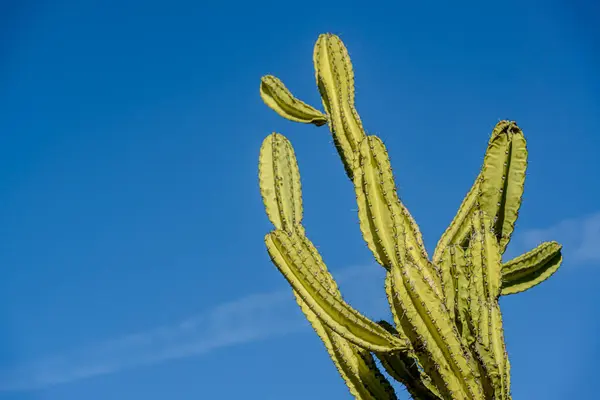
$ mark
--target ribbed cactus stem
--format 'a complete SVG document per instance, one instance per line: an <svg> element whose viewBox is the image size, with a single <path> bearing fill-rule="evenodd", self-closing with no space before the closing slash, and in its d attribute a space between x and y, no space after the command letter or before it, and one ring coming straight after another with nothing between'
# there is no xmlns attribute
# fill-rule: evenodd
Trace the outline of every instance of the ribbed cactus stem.
<svg viewBox="0 0 600 400"><path fill-rule="evenodd" d="M537 285L547 279L557 271L562 261L562 256L561 252L562 246L556 242L544 242L532 250L502 265L502 295L518 293Z"/></svg>
<svg viewBox="0 0 600 400"><path fill-rule="evenodd" d="M281 80L271 75L267 75L261 79L260 92L261 97L266 104L281 116L292 121L304 123L311 123L317 126L323 125L327 123L327 117L318 110L293 96Z"/></svg>
<svg viewBox="0 0 600 400"><path fill-rule="evenodd" d="M522 131L514 122L506 121L501 121L494 128L485 157L482 172L481 207L493 220L493 225L500 247L500 252L503 253L510 240L518 214L524 189L525 176L527 165L527 153L526 142Z"/></svg>
<svg viewBox="0 0 600 400"><path fill-rule="evenodd" d="M318 38L314 48L313 59L317 84L328 119L333 138L346 170L348 176L352 178L353 171L352 166L355 152L365 135L361 120L355 108L354 79L354 73L346 47L337 36L330 34L322 34Z"/></svg>
<svg viewBox="0 0 600 400"><path fill-rule="evenodd" d="M368 136L362 140L355 158L354 173L355 177L354 182L358 206L359 218L362 234L377 260L385 267L389 268L401 262L405 251L412 260L416 260L422 265L426 265L426 278L437 293L441 296L441 286L440 273L428 260L421 234L414 220L404 205L400 202L396 189L390 161L387 151L382 141L377 136ZM396 258L397 246L406 242L403 252ZM398 242L400 231L403 236L403 242Z"/></svg>
<svg viewBox="0 0 600 400"><path fill-rule="evenodd" d="M493 223L483 210L477 210L473 215L473 235L470 241L468 252L471 262L472 276L472 289L473 297L471 301L473 320L473 324L476 328L478 344L491 356L487 365L487 369L496 389L496 398L505 400L508 392L506 380L506 352L504 346L504 342L501 313L498 304L498 298L500 294L501 278L501 260L499 247L493 227Z"/></svg>
<svg viewBox="0 0 600 400"><path fill-rule="evenodd" d="M417 224L398 196L388 151L379 137L366 134L355 107L354 73L346 47L336 35L324 34L319 36L313 51L315 74L325 114L294 97L278 78L268 75L261 79L261 97L267 105L288 120L317 125L328 124L345 169L354 186L361 234L376 260L386 271L385 290L395 327L384 321L373 322L345 301L315 246L307 237L302 223L303 211L299 169L291 143L282 134L272 133L262 143L259 162L259 184L266 212L275 229L264 238L273 263L287 280L302 311L320 338L352 395L359 400L395 400L396 396L390 384L377 368L373 354L377 357L391 377L404 384L414 400L511 400L510 365L506 349L499 296L523 291L535 286L556 272L562 262L561 247L557 242L547 242L507 262L501 260L514 229L522 200L527 162L527 148L523 133L514 121L502 120L496 124L488 141L483 164L476 179L452 221L441 237L430 260Z"/></svg>
<svg viewBox="0 0 600 400"><path fill-rule="evenodd" d="M302 230L301 224L303 211L299 170L295 156L289 140L284 135L273 133L263 140L259 160L259 182L263 199L268 217L276 228L288 231Z"/></svg>

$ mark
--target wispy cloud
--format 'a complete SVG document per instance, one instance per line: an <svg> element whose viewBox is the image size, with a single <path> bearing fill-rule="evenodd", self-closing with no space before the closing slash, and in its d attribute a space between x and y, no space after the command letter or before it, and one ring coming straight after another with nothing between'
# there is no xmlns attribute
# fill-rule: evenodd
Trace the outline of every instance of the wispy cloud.
<svg viewBox="0 0 600 400"><path fill-rule="evenodd" d="M135 367L163 362L169 360L200 355L230 346L262 340L272 337L302 330L309 327L294 301L290 288L278 291L251 295L226 303L170 326L161 327L92 344L86 347L68 350L62 353L13 366L4 371L0 371L0 391L21 391L32 390L100 375L110 374ZM354 297L362 311L368 314L378 301L385 300L374 293L381 292L382 282L381 267L371 266L346 269L334 274L348 298Z"/></svg>
<svg viewBox="0 0 600 400"><path fill-rule="evenodd" d="M279 291L251 295L223 304L174 324L91 344L86 347L67 350L59 354L34 360L10 367L0 373L0 391L21 391L32 390L100 375L110 374L136 367L164 362L169 360L202 355L226 347L263 340L309 328L293 299L288 287ZM572 218L546 228L528 230L516 236L517 247L530 248L545 240L556 240L562 243L571 263L576 262L580 263L600 261L600 211L580 218ZM375 318L386 317L387 307L383 289L383 270L379 266L369 265L364 267L350 268L334 272L346 299L367 315Z"/></svg>
<svg viewBox="0 0 600 400"><path fill-rule="evenodd" d="M566 219L553 226L545 228L528 230L519 235L520 241L525 247L533 247L543 241L555 240L563 244L564 254L569 256L569 264L576 263L592 263L600 261L600 212L596 212L581 217Z"/></svg>

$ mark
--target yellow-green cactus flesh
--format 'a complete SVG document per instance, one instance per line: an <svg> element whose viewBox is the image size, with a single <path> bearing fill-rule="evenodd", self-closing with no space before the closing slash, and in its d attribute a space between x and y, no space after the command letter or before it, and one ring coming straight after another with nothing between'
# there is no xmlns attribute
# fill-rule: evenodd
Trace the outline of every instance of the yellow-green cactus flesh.
<svg viewBox="0 0 600 400"><path fill-rule="evenodd" d="M291 92L286 87L279 79L271 75L267 75L261 78L260 91L260 95L265 104L275 111L281 116L291 121L303 123L310 123L317 126L321 126L327 123L327 117L320 111L293 96Z"/></svg>

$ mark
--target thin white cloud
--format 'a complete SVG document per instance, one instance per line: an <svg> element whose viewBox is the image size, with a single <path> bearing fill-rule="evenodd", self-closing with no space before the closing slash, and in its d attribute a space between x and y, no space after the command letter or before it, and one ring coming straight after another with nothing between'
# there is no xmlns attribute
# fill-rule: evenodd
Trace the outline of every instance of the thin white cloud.
<svg viewBox="0 0 600 400"><path fill-rule="evenodd" d="M91 377L109 374L136 367L163 362L174 359L196 356L227 347L261 340L302 330L309 327L294 301L290 289L286 288L279 291L252 295L226 303L175 324L92 344L87 347L72 349L59 354L34 360L10 367L4 371L0 371L0 391L22 391L38 389ZM543 241L555 240L563 244L565 257L572 262L582 263L600 261L600 211L580 218L569 219L547 228L528 230L516 236L517 247L531 248ZM376 264L365 267L349 268L334 274L340 285L345 298L368 316L387 317L388 310L383 289L383 269Z"/></svg>
<svg viewBox="0 0 600 400"><path fill-rule="evenodd" d="M582 217L566 219L552 226L546 228L529 230L519 235L521 243L526 247L530 248L535 246L543 241L548 241L552 240L557 241L563 245L563 252L565 255L565 260L569 259L569 264L578 263L592 263L600 261L600 212L596 212Z"/></svg>
<svg viewBox="0 0 600 400"><path fill-rule="evenodd" d="M309 327L294 300L290 288L268 293L250 295L240 299L222 304L208 311L186 319L179 323L92 344L87 347L72 349L59 354L22 363L0 372L0 391L23 391L39 389L58 384L71 382L90 377L115 373L130 368L158 363L174 359L196 356L227 347L266 339L271 337L301 330ZM346 269L334 274L348 298L354 296L367 315L380 298L373 292L382 290L381 267L371 265L367 267Z"/></svg>

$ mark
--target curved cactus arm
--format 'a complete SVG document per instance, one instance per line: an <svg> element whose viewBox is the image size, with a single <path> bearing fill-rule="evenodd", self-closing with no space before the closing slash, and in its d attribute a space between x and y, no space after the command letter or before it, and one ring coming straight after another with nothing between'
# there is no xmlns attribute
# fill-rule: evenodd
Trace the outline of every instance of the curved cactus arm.
<svg viewBox="0 0 600 400"><path fill-rule="evenodd" d="M396 394L390 383L379 370L373 357L370 352L357 346L353 345L339 336L335 332L331 331L332 339L336 353L340 359L343 357L352 361L347 364L350 371L349 375L356 381L355 387L359 388L360 397L357 399L382 400L397 400Z"/></svg>
<svg viewBox="0 0 600 400"><path fill-rule="evenodd" d="M327 117L320 111L293 96L291 92L287 89L281 80L271 75L266 75L261 78L260 91L260 95L265 104L275 111L281 116L291 121L303 123L311 123L317 126L321 126L327 123Z"/></svg>
<svg viewBox="0 0 600 400"><path fill-rule="evenodd" d="M552 241L543 243L526 253L518 257L503 264L502 269L502 288L501 295L507 295L522 292L533 287L546 280L558 270L562 262L561 245L556 242Z"/></svg>
<svg viewBox="0 0 600 400"><path fill-rule="evenodd" d="M405 386L412 397L418 400L441 400L442 398L439 392L427 374L422 369L419 365L414 352L381 353L376 355L390 376ZM397 334L395 328L385 321L379 321L378 323L391 333Z"/></svg>
<svg viewBox="0 0 600 400"><path fill-rule="evenodd" d="M518 214L524 189L525 176L527 165L527 153L526 142L522 130L512 121L501 121L494 128L483 163L481 185L481 207L493 220L493 225L502 254L505 250L510 240Z"/></svg>
<svg viewBox="0 0 600 400"><path fill-rule="evenodd" d="M360 400L397 400L396 394L392 386L379 370L370 352L351 343L343 338L333 331L329 330L330 339L336 356L346 370L346 374L350 379L359 395L356 397Z"/></svg>
<svg viewBox="0 0 600 400"><path fill-rule="evenodd" d="M320 257L308 239L297 234L276 230L266 235L265 240L269 254L273 262L288 281L291 286L325 324L341 336L359 346L372 351L383 352L406 349L409 345L404 341L390 334L384 329L361 314L335 295L319 278L314 272L320 270L323 274L327 274Z"/></svg>
<svg viewBox="0 0 600 400"><path fill-rule="evenodd" d="M389 382L378 370L377 365L373 362L371 354L366 350L345 339L323 323L319 317L315 314L297 292L293 290L294 295L298 304L315 331L323 342L332 360L353 396L359 400L396 400L397 398L394 391ZM341 300L342 296L334 279L327 271L323 263L320 268L311 271L328 291ZM312 253L318 252L308 240L305 241Z"/></svg>
<svg viewBox="0 0 600 400"><path fill-rule="evenodd" d="M352 179L352 163L355 151L365 135L361 120L355 108L354 87L354 75L352 65L346 48L337 35L329 34L323 34L318 37L314 49L313 58L317 85L322 98L323 105L328 116L328 120L335 144L348 176Z"/></svg>
<svg viewBox="0 0 600 400"><path fill-rule="evenodd" d="M432 259L435 265L440 263L446 246L455 244L468 245L467 241L470 237L471 215L475 208L479 206L495 220L494 226L500 246L501 255L503 254L509 241L517 219L523 193L527 160L526 142L522 132L514 122L503 120L496 124L490 137L482 167L470 190L463 200L457 213L437 244Z"/></svg>
<svg viewBox="0 0 600 400"><path fill-rule="evenodd" d="M358 400L397 400L394 390L387 379L380 373L370 353L348 341L336 333L324 324L294 290L294 295L303 312L324 344L339 373L342 377L352 395Z"/></svg>

